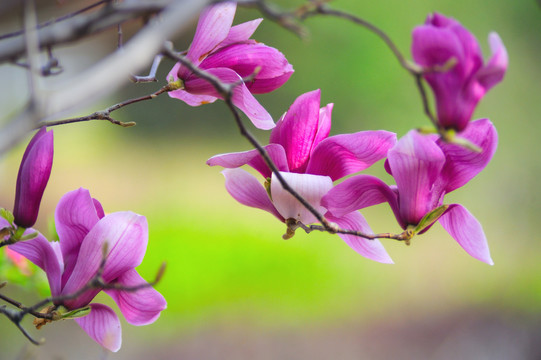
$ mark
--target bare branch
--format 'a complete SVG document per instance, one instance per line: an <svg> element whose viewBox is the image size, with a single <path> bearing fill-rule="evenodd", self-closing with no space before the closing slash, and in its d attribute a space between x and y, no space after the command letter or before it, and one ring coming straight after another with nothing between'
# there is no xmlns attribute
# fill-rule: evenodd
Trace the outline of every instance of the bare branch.
<svg viewBox="0 0 541 360"><path fill-rule="evenodd" d="M112 1L110 0L101 0L84 8L63 16L44 22L40 24L35 27L37 29L41 29L56 23L61 22L93 9L103 4ZM24 30L17 31L0 35L0 40L1 40L21 35L24 33Z"/></svg>
<svg viewBox="0 0 541 360"><path fill-rule="evenodd" d="M155 2L153 6L161 5L163 10L159 19L154 18L124 46L95 65L84 71L59 84L44 95L44 103L43 116L39 116L30 104L20 113L9 121L0 132L0 154L10 148L35 127L39 121L46 121L67 111L83 107L92 101L97 101L115 91L126 83L130 75L138 72L150 63L157 53L159 53L165 41L183 30L190 24L190 20L199 13L209 0L169 0L170 5L164 7L165 1ZM69 34L78 30L88 33L89 29L81 29L79 17L75 17L64 22L40 30L40 41L42 31L46 31L51 36L60 36L57 32L65 32ZM111 24L114 16L117 25L119 17L127 19L127 15L133 16L144 12L139 7L137 11L133 10L116 13L107 21ZM92 29L98 24L103 27L105 20L95 15L103 10L85 16L85 24L90 25L89 16L94 21ZM5 45L6 41L17 40L13 38L0 43L0 58L6 58L10 47L15 45ZM73 35L66 35L72 39ZM44 43L39 44L44 47Z"/></svg>
<svg viewBox="0 0 541 360"><path fill-rule="evenodd" d="M35 128L36 129L73 123L90 121L95 120L105 120L117 125L124 127L130 127L137 124L134 122L123 122L116 120L110 116L111 113L126 106L143 101L151 100L163 93L177 89L171 84L168 84L157 91L151 94L131 99L118 103L100 111L98 111L86 116L39 123Z"/></svg>

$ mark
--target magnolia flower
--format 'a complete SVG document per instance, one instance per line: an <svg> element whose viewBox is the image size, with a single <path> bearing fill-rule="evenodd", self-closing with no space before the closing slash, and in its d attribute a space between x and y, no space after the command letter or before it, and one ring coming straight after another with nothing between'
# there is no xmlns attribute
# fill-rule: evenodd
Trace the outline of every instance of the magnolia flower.
<svg viewBox="0 0 541 360"><path fill-rule="evenodd" d="M28 145L22 159L17 178L15 200L13 213L14 217L14 223L20 227L24 228L28 228L34 225L37 219L41 200L46 186L49 179L52 167L54 150L53 131L47 132L45 128L41 128L34 136Z"/></svg>
<svg viewBox="0 0 541 360"><path fill-rule="evenodd" d="M452 66L449 70L444 72L436 71L429 72L423 75L433 90L436 102L438 122L443 128L461 131L465 129L469 122L477 104L487 91L502 80L506 71L508 63L508 58L506 50L499 36L495 33L490 33L488 38L492 54L491 58L484 65L480 47L474 36L456 20L435 13L428 16L425 24L415 28L413 32L412 52L414 61L421 66L428 68L446 66Z"/></svg>
<svg viewBox="0 0 541 360"><path fill-rule="evenodd" d="M11 249L24 256L45 271L50 285L52 296L61 296L73 294L85 286L96 274L104 255L104 244L107 244L105 256L106 260L102 275L103 281L107 283L115 283L124 287L132 287L146 283L135 269L141 262L145 253L148 240L148 229L146 217L130 212L116 212L105 216L101 204L95 199L91 198L89 191L81 188L63 195L56 209L55 222L60 242L50 242L40 234L34 239L10 245ZM61 306L68 310L68 315L79 316L75 320L89 336L102 346L112 351L118 351L121 345L121 331L119 319L113 310L106 305L90 302L102 289L90 289L76 298L55 302L54 305L58 310ZM134 292L116 289L102 290L114 299L127 321L134 325L145 325L154 322L166 307L166 302L162 295L149 286Z"/></svg>
<svg viewBox="0 0 541 360"><path fill-rule="evenodd" d="M420 228L420 234L427 230L436 219L469 255L488 264L493 264L489 251L485 235L481 225L469 211L460 204L452 204L442 207L445 194L463 186L480 172L490 161L496 149L497 143L497 132L488 118L472 122L461 135L481 148L481 153L473 152L460 146L443 142L435 136L424 136L412 130L405 136L389 151L386 168L396 181L396 186L389 186L379 179L368 175L358 175L346 180L332 189L322 200L322 205L336 216L384 202L388 202L399 224L404 230ZM422 220L437 209L441 209L444 213L438 214L428 222L421 224Z"/></svg>
<svg viewBox="0 0 541 360"><path fill-rule="evenodd" d="M293 72L292 67L282 53L276 49L249 39L263 19L257 19L231 27L236 9L236 3L224 2L207 7L201 14L193 41L186 55L187 59L200 68L217 77L225 83L236 83L258 70L253 80L246 83L240 83L233 91L232 102L248 116L255 126L261 129L269 129L275 127L271 116L258 102L251 94L257 94L270 92L282 86L289 78ZM182 100L192 107L214 102L218 98L223 98L209 82L198 77L178 62L167 76L169 82L181 80L181 89L167 93L172 97Z"/></svg>
<svg viewBox="0 0 541 360"><path fill-rule="evenodd" d="M332 103L320 109L320 89L299 96L279 121L270 136L270 144L264 147L288 184L329 220L344 228L370 233L370 228L359 212L348 212L337 217L329 213L320 203L321 198L332 188L334 181L352 173L366 169L377 161L384 158L388 150L396 141L396 134L384 131L367 131L330 137ZM283 222L291 221L309 224L318 220L296 199L282 187L275 174L271 172L256 149L250 151L217 155L208 160L207 164L213 166L217 165L227 168L223 173L226 179L226 190L240 203L267 211ZM387 263L392 262L379 241L373 241L350 235L338 234L349 246L362 255L374 260ZM267 180L268 192L254 176L238 167L248 165L255 169Z"/></svg>

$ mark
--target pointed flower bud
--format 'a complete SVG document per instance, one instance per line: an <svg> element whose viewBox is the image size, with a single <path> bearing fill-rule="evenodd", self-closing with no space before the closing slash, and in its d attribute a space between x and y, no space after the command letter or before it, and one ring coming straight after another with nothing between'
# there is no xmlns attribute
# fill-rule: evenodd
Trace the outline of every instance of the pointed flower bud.
<svg viewBox="0 0 541 360"><path fill-rule="evenodd" d="M16 191L15 202L13 211L15 224L20 227L27 228L34 225L38 215L40 203L51 172L54 151L53 138L53 131L47 132L45 128L41 128L36 134L30 142L23 156L19 170L16 186Z"/></svg>

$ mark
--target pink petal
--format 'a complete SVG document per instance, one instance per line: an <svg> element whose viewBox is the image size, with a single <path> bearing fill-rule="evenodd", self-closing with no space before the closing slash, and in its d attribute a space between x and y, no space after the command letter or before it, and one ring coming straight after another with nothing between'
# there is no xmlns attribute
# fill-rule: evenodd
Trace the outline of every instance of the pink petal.
<svg viewBox="0 0 541 360"><path fill-rule="evenodd" d="M386 202L390 205L400 225L404 228L405 224L400 217L398 206L397 195L393 189L387 185L380 179L369 175L357 175L346 180L332 188L323 198L321 204L331 213L336 217L341 217L360 209Z"/></svg>
<svg viewBox="0 0 541 360"><path fill-rule="evenodd" d="M335 181L347 175L366 169L378 161L386 157L389 149L395 145L396 141L396 134L385 131L365 131L357 133L337 135L326 139L316 146L311 156L306 172L312 174L329 176Z"/></svg>
<svg viewBox="0 0 541 360"><path fill-rule="evenodd" d="M183 101L190 106L199 106L204 105L215 102L218 98L213 96L198 94L192 94L184 90L179 89L174 91L168 92L169 96Z"/></svg>
<svg viewBox="0 0 541 360"><path fill-rule="evenodd" d="M43 235L39 234L36 238L30 240L18 242L9 246L8 248L23 256L39 267L44 270L47 276L52 295L55 296L60 294L61 290L61 277L63 264L57 253L55 251L52 245ZM28 235L37 231L29 227L24 233Z"/></svg>
<svg viewBox="0 0 541 360"><path fill-rule="evenodd" d="M314 141L320 128L319 113L320 115L320 89L300 95L293 103L285 115L279 122L276 129L273 130L270 137L270 142L280 144L285 148L289 166L291 172L304 173L311 153L314 146ZM325 121L323 128L327 126Z"/></svg>
<svg viewBox="0 0 541 360"><path fill-rule="evenodd" d="M473 257L490 265L494 264L491 258L486 238L482 226L472 214L465 208L458 204L451 204L449 208L439 219L440 223L444 228L459 244L467 253Z"/></svg>
<svg viewBox="0 0 541 360"><path fill-rule="evenodd" d="M332 180L326 176L280 172L286 182L300 195L322 215L326 212L320 203L322 198L332 187ZM271 194L273 204L284 219L292 218L305 224L309 224L317 221L314 215L305 208L300 202L284 189L279 181L273 172L271 180Z"/></svg>
<svg viewBox="0 0 541 360"><path fill-rule="evenodd" d="M334 105L333 103L329 103L324 107L320 108L319 116L318 127L314 140L312 150L322 141L326 139L329 135L331 127L332 122L331 118L332 112Z"/></svg>
<svg viewBox="0 0 541 360"><path fill-rule="evenodd" d="M476 75L478 81L483 88L484 92L487 91L502 80L508 67L508 55L504 45L497 33L493 32L489 34L489 40L492 56L489 61Z"/></svg>
<svg viewBox="0 0 541 360"><path fill-rule="evenodd" d="M102 276L105 282L113 281L127 271L136 268L141 262L145 253L148 240L148 225L145 217L131 212L116 212L106 216L95 225L82 242L77 262L70 277L63 288L63 294L69 294L78 290L86 284L95 276L103 257L103 245L107 243L106 263ZM71 309L86 306L100 290L91 290L74 300L65 301L65 306Z"/></svg>
<svg viewBox="0 0 541 360"><path fill-rule="evenodd" d="M354 251L367 258L379 262L393 264L392 260L379 240L368 240L364 238L352 235L342 234L338 234ZM352 212L339 218L332 216L329 212L325 215L328 220L337 224L343 229L347 229L351 230L360 231L366 234L374 234L362 215L358 212Z"/></svg>
<svg viewBox="0 0 541 360"><path fill-rule="evenodd" d="M187 58L197 65L212 51L223 41L226 39L230 31L236 10L236 3L232 2L225 2L209 6L202 11L192 43L187 54Z"/></svg>
<svg viewBox="0 0 541 360"><path fill-rule="evenodd" d="M498 136L495 128L489 119L481 119L470 123L466 128L459 136L468 140L482 149L480 153L469 150L461 146L443 142L439 139L438 143L445 155L447 160L442 171L442 181L444 181L445 192L447 193L463 186L473 178L486 167L492 158L496 150L498 140Z"/></svg>
<svg viewBox="0 0 541 360"><path fill-rule="evenodd" d="M253 81L245 83L251 93L263 93L273 91L287 81L293 72L293 67L289 63L283 54L276 49L265 45L261 43L249 43L244 43L234 44L227 47L223 48L207 57L200 65L201 69L224 68L228 68L234 71L243 78L252 75L257 68L260 68ZM278 77L280 81L275 81Z"/></svg>
<svg viewBox="0 0 541 360"><path fill-rule="evenodd" d="M136 325L146 325L154 322L160 315L161 311L167 307L166 299L161 294L151 287L146 287L134 292L110 289L104 291L114 299L129 324ZM132 287L147 283L137 272L134 268L126 272L117 279L117 283L125 287Z"/></svg>
<svg viewBox="0 0 541 360"><path fill-rule="evenodd" d="M250 92L244 83L238 85L234 88L232 100L233 104L246 114L255 126L260 129L267 130L273 128L275 125L270 115L257 101ZM223 98L210 83L202 79L193 77L186 81L185 86L186 91L193 94L200 94L213 96L219 98ZM230 84L238 82L243 79L231 69L223 68L215 68L213 69L206 69L206 71L218 77L222 82Z"/></svg>
<svg viewBox="0 0 541 360"><path fill-rule="evenodd" d="M232 27L231 28L226 38L220 44L219 48L221 48L235 43L248 41L252 35L263 20L264 19L260 18L245 22Z"/></svg>
<svg viewBox="0 0 541 360"><path fill-rule="evenodd" d="M260 155L257 149L248 151L215 155L206 161L207 165L212 166L221 166L225 168L237 168L247 164L256 170L266 178L270 178L271 172L269 168ZM289 171L285 152L282 146L278 144L270 144L264 147L273 162L277 167L279 171Z"/></svg>
<svg viewBox="0 0 541 360"><path fill-rule="evenodd" d="M277 217L280 221L284 221L283 217L278 212L270 200L267 192L254 176L244 170L236 168L237 169L226 169L222 171L226 181L225 185L226 189L233 198L244 205L261 209L270 213Z"/></svg>
<svg viewBox="0 0 541 360"><path fill-rule="evenodd" d="M390 150L388 154L388 159L391 170L399 191L400 217L408 224L416 225L433 206L433 186L440 175L442 169L445 162L445 157L441 149L429 138L419 134L413 130L399 140L395 147Z"/></svg>
<svg viewBox="0 0 541 360"><path fill-rule="evenodd" d="M90 304L91 312L87 315L83 317L74 319L91 338L103 347L113 352L117 352L121 346L121 327L119 319L112 309L105 305L96 303L94 304Z"/></svg>
<svg viewBox="0 0 541 360"><path fill-rule="evenodd" d="M99 216L95 201L91 197L89 191L80 187L79 189L66 193L60 200L57 206L55 214L55 220L56 230L58 234L65 266L62 281L64 284L70 276L76 263L82 241L99 220ZM101 205L99 211L103 212Z"/></svg>
<svg viewBox="0 0 541 360"><path fill-rule="evenodd" d="M415 28L412 33L412 44L411 49L414 61L418 64L424 67L442 66L446 64L453 56L459 63L464 60L465 56L461 41L449 27L436 27L429 25L423 25ZM447 73L435 73L436 77L440 77ZM447 80L451 81L454 80L450 78ZM426 78L431 80L431 77Z"/></svg>

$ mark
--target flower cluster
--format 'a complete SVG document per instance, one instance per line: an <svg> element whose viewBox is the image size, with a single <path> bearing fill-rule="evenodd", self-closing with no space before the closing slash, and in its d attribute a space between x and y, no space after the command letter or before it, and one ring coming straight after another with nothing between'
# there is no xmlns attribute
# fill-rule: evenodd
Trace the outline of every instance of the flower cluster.
<svg viewBox="0 0 541 360"><path fill-rule="evenodd" d="M316 211L339 228L358 231L372 236L372 231L358 210L387 201L404 233L403 239L409 241L414 235L425 233L437 220L467 253L479 260L492 264L485 235L479 222L460 204L444 204L444 195L463 186L483 169L491 159L497 146L497 135L493 124L487 119L469 122L475 107L482 96L503 78L507 65L507 54L499 36L492 32L490 39L493 56L484 66L478 43L473 36L456 21L437 13L428 17L425 25L416 28L413 32L412 57L423 70L425 79L433 89L437 108L438 128L460 133L461 141L472 146L463 147L457 142L449 143L435 135L424 136L413 129L396 143L396 135L386 131L367 131L328 137L330 130L332 103L320 109L320 90L309 92L298 97L271 132L269 144L263 147L278 170L281 178L269 168L258 150L216 155L207 161L207 165L224 167L225 185L230 195L242 204L267 211L287 225L286 239L293 236L295 229L319 221L314 214L282 186L282 179ZM352 235L345 232L339 234L355 251L370 259L386 263L392 262L379 241ZM385 157L385 170L394 178L396 185L389 186L377 177L362 174L351 177L334 187L333 183L344 177L363 170ZM251 174L239 168L244 165L251 167L264 176L264 186ZM217 12L222 10L216 7L205 14Z"/></svg>
<svg viewBox="0 0 541 360"><path fill-rule="evenodd" d="M299 228L309 231L316 229L336 232L354 251L374 261L393 263L378 238L387 237L374 234L359 210L376 204L387 203L404 233L392 238L409 242L414 235L425 233L438 221L469 255L488 264L493 264L482 226L463 205L445 203L445 195L464 186L488 165L497 148L497 131L489 119L471 121L476 105L488 90L503 79L507 66L507 53L498 35L493 33L488 36L493 56L484 64L479 46L473 35L455 20L439 14L429 15L425 24L414 29L412 48L413 58L433 91L437 113L437 134L424 135L414 129L398 140L396 134L385 130L366 131L330 136L333 103L321 107L320 89L301 94L276 123L253 95L270 92L282 86L292 76L293 68L281 52L250 38L260 23L261 18L232 27L237 4L223 1L208 7L201 14L193 41L184 56L195 66L234 88L230 99L258 128L271 131L268 146L243 152L219 154L210 158L207 165L224 167L225 186L230 195L241 204L267 211L287 226L284 239L291 238ZM59 242L51 242L34 229L42 197L51 173L53 158L53 132L42 128L31 140L24 154L18 175L13 213L0 209L0 246L8 245L9 256L23 271L25 257L46 273L52 296L52 304L35 323L38 328L54 320L74 319L88 335L106 349L117 351L122 343L119 318L111 308L92 301L102 290L113 298L129 324L144 325L154 322L166 307L165 298L142 278L135 269L143 261L148 241L148 225L145 217L131 212L117 212L106 215L100 203L83 188L65 194L56 206L55 221ZM175 65L167 77L168 82L177 84L168 94L194 107L210 103L224 96L184 61ZM394 178L395 185L389 185L375 176L357 173L370 167L384 159L384 168ZM249 166L263 177L263 183L240 166ZM466 146L443 135L456 132ZM309 227L318 221L325 227Z"/></svg>
<svg viewBox="0 0 541 360"><path fill-rule="evenodd" d="M119 318L112 309L105 305L91 302L95 296L103 290L114 299L127 321L134 325L145 325L154 322L166 307L165 298L144 281L135 269L143 260L148 240L148 225L145 217L131 212L118 212L106 215L99 201L91 197L89 191L82 188L65 194L57 205L55 216L55 227L59 238L59 242L50 242L42 234L31 228L36 221L41 200L52 169L53 153L53 133L42 128L31 140L23 156L17 181L15 204L13 214L3 210L0 220L1 240L6 244L10 244L6 249L9 258L23 271L27 271L24 257L45 271L54 304L44 311L50 317L46 319L36 319L35 324L38 329L49 321L73 318L90 337L104 347L112 351L118 351L121 344L121 331ZM103 286L93 284L94 279L99 279Z"/></svg>

